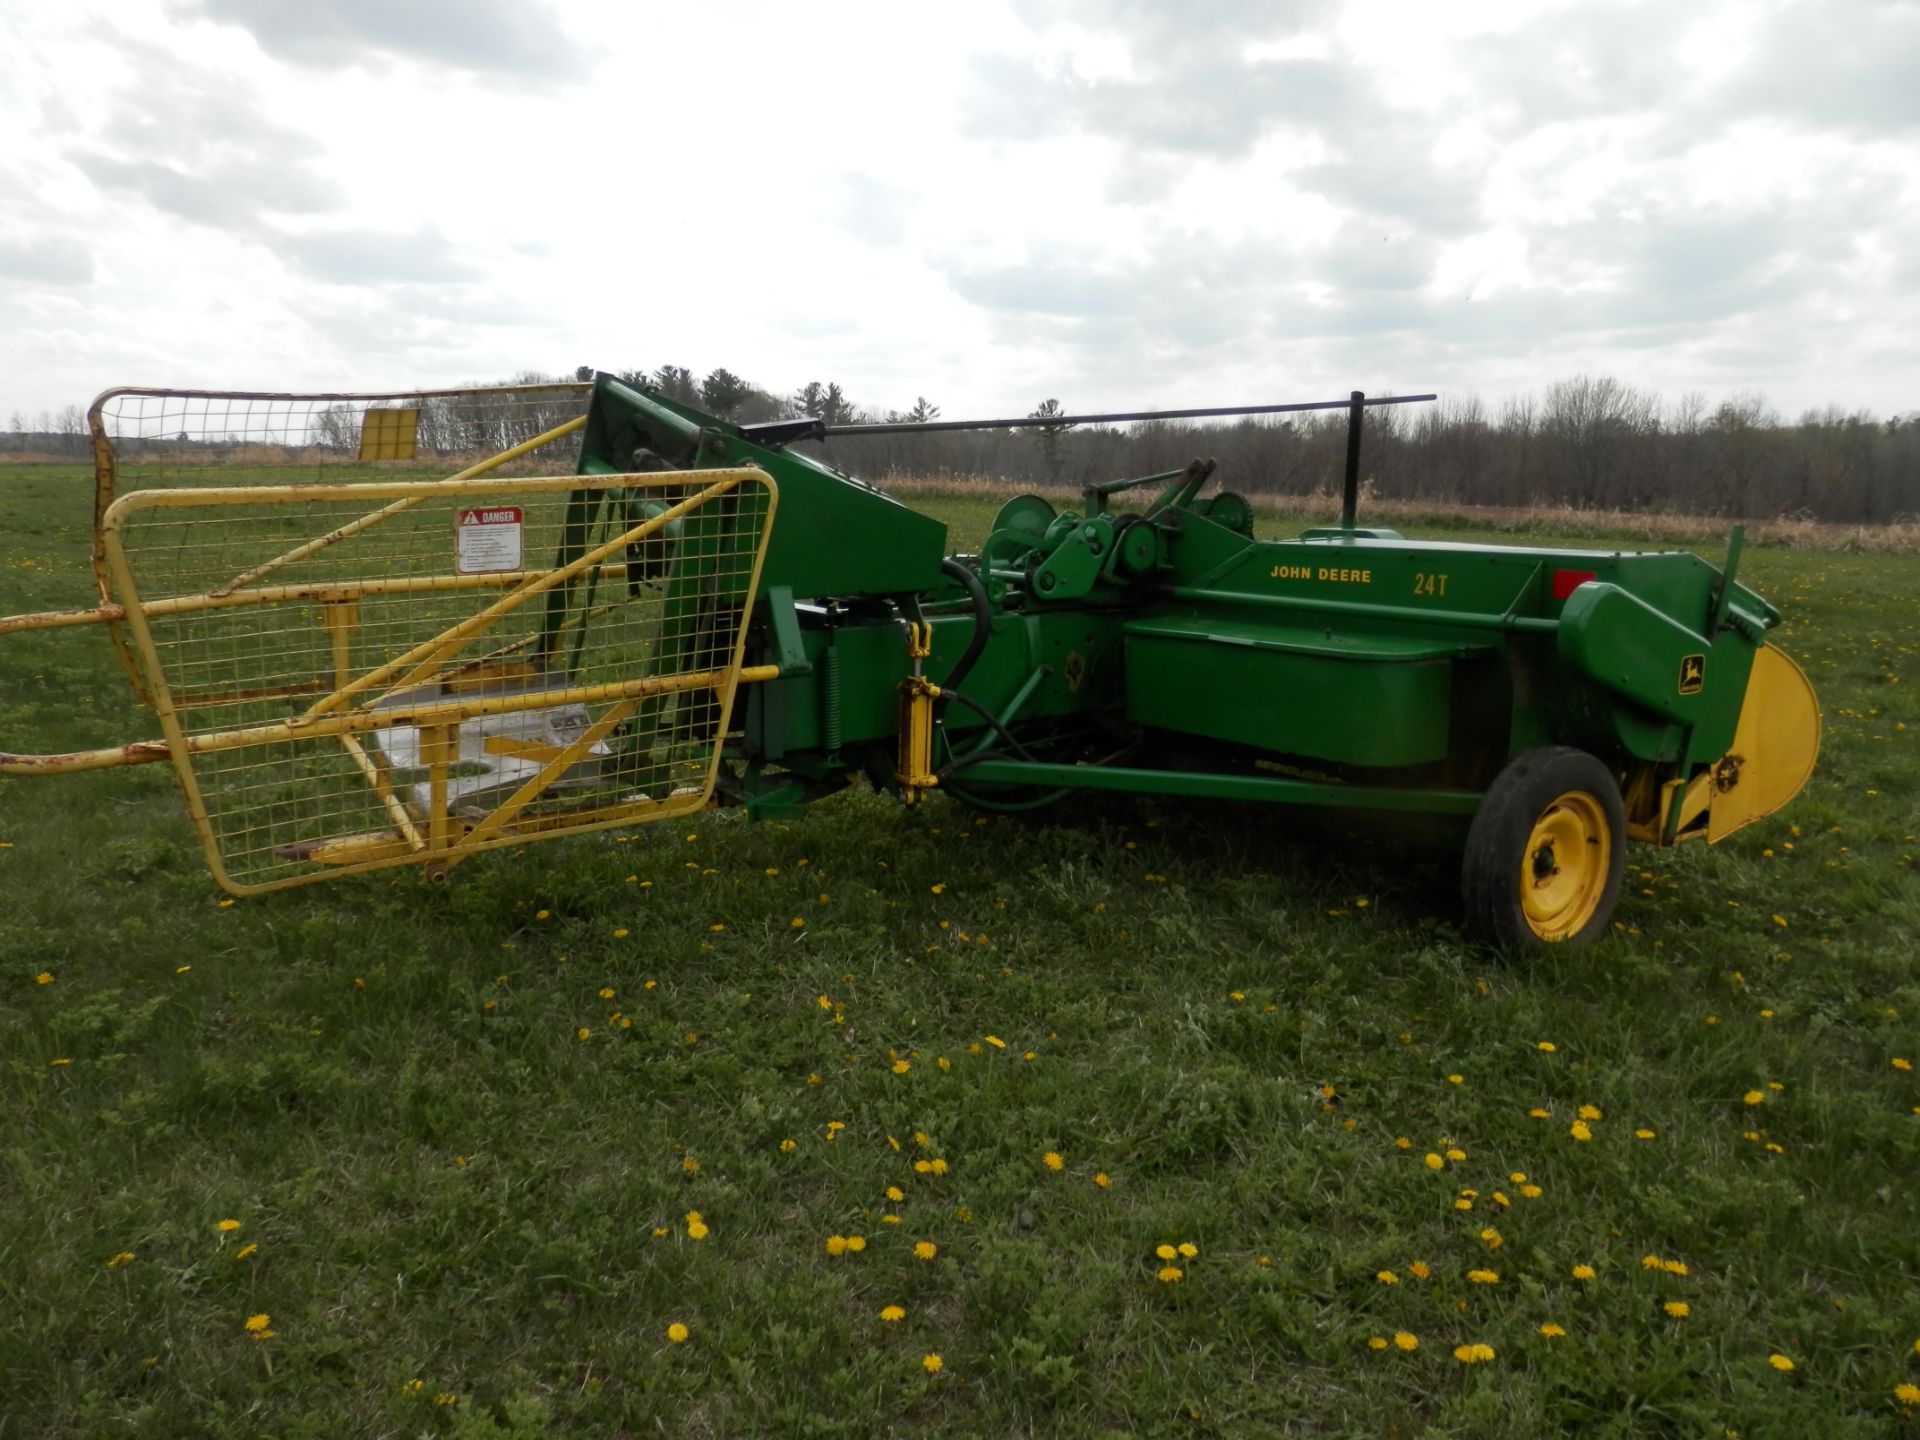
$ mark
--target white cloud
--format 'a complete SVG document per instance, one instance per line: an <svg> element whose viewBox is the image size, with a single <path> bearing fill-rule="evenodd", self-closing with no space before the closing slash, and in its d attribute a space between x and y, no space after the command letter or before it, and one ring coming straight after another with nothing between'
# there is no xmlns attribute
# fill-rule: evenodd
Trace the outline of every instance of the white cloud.
<svg viewBox="0 0 1920 1440"><path fill-rule="evenodd" d="M1298 398L1362 388L1499 394L1587 368L1663 391L1763 389L1786 411L1830 400L1885 412L1912 408L1920 294L1909 236L1920 230L1920 7L1865 2L1673 9L1654 3L1416 4L999 0L958 6L641 7L604 0L476 0L457 9L421 0L79 0L0 15L0 47L16 58L0 115L0 410L58 408L119 382L376 388L560 369L722 365L777 389L831 379L874 408L930 396L949 414L1022 412L1046 394L1080 408ZM85 106L63 77L89 76Z"/></svg>

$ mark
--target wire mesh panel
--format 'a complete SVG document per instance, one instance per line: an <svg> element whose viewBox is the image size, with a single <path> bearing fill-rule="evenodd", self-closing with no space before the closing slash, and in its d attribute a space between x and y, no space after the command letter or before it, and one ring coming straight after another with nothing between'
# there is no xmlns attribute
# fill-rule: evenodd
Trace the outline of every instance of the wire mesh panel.
<svg viewBox="0 0 1920 1440"><path fill-rule="evenodd" d="M113 587L126 607L129 636L216 876L234 893L253 893L339 872L414 861L442 869L476 850L546 835L665 817L703 806L711 792L740 669L741 645L776 500L771 479L756 469L601 477L517 478L142 490L119 498L101 526Z"/></svg>
<svg viewBox="0 0 1920 1440"><path fill-rule="evenodd" d="M362 483L412 478L474 478L486 473L554 475L574 468L592 384L581 382L532 382L523 385L384 392L307 394L118 388L99 395L89 410L95 474L93 565L102 602L117 601L105 554L104 517L118 495L156 488L303 483ZM152 703L121 626L110 619L107 631L139 699Z"/></svg>
<svg viewBox="0 0 1920 1440"><path fill-rule="evenodd" d="M282 483L295 478L340 483L407 478L410 473L441 478L540 440L533 451L513 457L523 473L555 474L572 468L579 444L574 429L553 435L584 415L593 386L568 382L518 386L370 393L292 394L134 389L109 390L95 401L88 416L96 442L96 472L104 493L100 513L116 494L154 487Z"/></svg>

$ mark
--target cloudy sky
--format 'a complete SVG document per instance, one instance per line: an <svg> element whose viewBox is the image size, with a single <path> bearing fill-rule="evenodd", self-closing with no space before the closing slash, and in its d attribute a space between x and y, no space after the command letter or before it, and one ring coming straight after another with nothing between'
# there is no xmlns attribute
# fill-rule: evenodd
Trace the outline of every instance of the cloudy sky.
<svg viewBox="0 0 1920 1440"><path fill-rule="evenodd" d="M108 384L352 389L492 379L520 370L725 365L776 391L833 379L866 407L905 407L924 393L949 414L1022 412L1047 395L1078 408L1247 402L1398 389L1501 396L1581 371L1608 373L1668 395L1760 390L1787 413L1829 401L1882 414L1920 410L1920 3L1259 3L1255 0L980 0L943 4L602 3L592 0L0 0L0 415L82 403Z"/></svg>

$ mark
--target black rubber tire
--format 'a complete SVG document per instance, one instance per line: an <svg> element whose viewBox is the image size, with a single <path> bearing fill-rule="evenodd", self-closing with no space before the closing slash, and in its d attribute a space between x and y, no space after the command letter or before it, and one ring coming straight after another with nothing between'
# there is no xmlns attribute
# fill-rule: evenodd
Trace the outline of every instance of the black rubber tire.
<svg viewBox="0 0 1920 1440"><path fill-rule="evenodd" d="M1462 891L1467 928L1484 942L1514 952L1538 951L1553 943L1584 947L1606 933L1616 908L1625 867L1626 820L1618 784L1611 772L1593 755L1573 747L1549 746L1524 752L1503 768L1487 791L1470 825L1462 866ZM1592 914L1580 929L1558 941L1543 939L1530 924L1523 907L1522 870L1536 823L1552 803L1571 792L1591 796L1603 814L1609 840L1604 888Z"/></svg>

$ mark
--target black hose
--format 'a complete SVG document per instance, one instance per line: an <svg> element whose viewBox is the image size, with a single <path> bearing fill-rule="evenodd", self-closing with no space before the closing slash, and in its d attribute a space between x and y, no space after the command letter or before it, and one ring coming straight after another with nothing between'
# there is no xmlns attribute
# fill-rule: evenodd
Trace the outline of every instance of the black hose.
<svg viewBox="0 0 1920 1440"><path fill-rule="evenodd" d="M967 647L941 685L942 691L950 691L964 681L984 650L990 636L993 616L991 601L984 585L975 572L949 556L941 561L941 572L957 581L968 591L974 605L975 627Z"/></svg>
<svg viewBox="0 0 1920 1440"><path fill-rule="evenodd" d="M960 692L943 686L941 690L942 698L958 701L980 715L1007 743L1017 756L1031 763L1041 763L990 709Z"/></svg>

